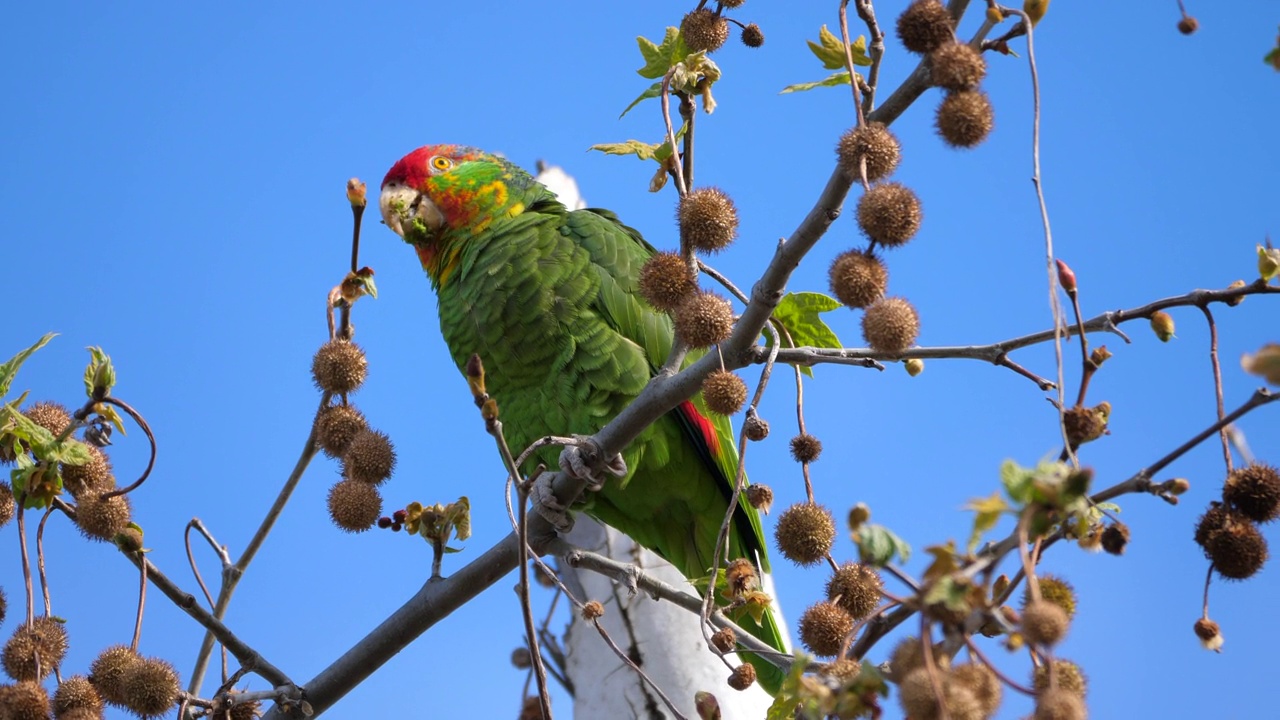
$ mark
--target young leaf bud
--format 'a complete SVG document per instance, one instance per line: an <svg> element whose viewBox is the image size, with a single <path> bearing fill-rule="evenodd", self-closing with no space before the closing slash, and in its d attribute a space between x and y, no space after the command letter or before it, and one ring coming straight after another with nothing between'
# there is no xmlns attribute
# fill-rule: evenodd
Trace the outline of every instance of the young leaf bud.
<svg viewBox="0 0 1280 720"><path fill-rule="evenodd" d="M919 375L923 372L925 365L924 360L919 358L911 358L903 362L904 368L910 377L915 377Z"/></svg>
<svg viewBox="0 0 1280 720"><path fill-rule="evenodd" d="M1175 326L1173 319L1168 313L1161 311L1155 311L1150 318L1150 324L1153 331L1161 342L1167 342L1174 337Z"/></svg>
<svg viewBox="0 0 1280 720"><path fill-rule="evenodd" d="M695 707L699 720L722 720L722 713L717 699L713 694L703 691L699 691L695 693Z"/></svg>
<svg viewBox="0 0 1280 720"><path fill-rule="evenodd" d="M1077 291L1077 281L1074 273L1066 263L1059 259L1055 259L1056 263L1059 283L1063 290L1070 295Z"/></svg>
<svg viewBox="0 0 1280 720"><path fill-rule="evenodd" d="M1227 305L1233 307L1237 306L1243 302L1246 296L1242 294L1230 298L1224 301ZM1246 286L1245 280L1238 280L1231 283L1227 288L1232 290L1242 288Z"/></svg>
<svg viewBox="0 0 1280 720"><path fill-rule="evenodd" d="M735 598L739 597L748 592L758 589L759 581L755 568L750 561L744 558L738 558L731 562L725 570L725 579L728 591Z"/></svg>

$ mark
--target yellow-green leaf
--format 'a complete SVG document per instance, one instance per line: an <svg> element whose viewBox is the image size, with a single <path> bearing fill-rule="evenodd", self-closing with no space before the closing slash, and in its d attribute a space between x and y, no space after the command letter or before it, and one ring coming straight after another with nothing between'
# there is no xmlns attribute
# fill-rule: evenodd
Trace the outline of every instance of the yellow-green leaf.
<svg viewBox="0 0 1280 720"><path fill-rule="evenodd" d="M820 28L819 42L806 41L814 55L820 60L826 69L846 69L846 59L843 41L828 29L825 24ZM866 41L865 36L860 36L850 44L854 65L867 66L873 62L866 54Z"/></svg>
<svg viewBox="0 0 1280 720"><path fill-rule="evenodd" d="M842 85L850 84L850 75L848 71L841 71L831 75L823 80L790 85L782 89L779 94L786 94L811 90L818 87L832 87Z"/></svg>
<svg viewBox="0 0 1280 720"><path fill-rule="evenodd" d="M967 547L969 552L973 552L981 540L982 535L991 530L1005 511L1009 510L1009 506L999 492L995 492L989 497L970 501L966 509L975 511L976 515L974 519L973 528Z"/></svg>
<svg viewBox="0 0 1280 720"><path fill-rule="evenodd" d="M45 346L57 333L47 333L31 346L19 352L9 360L0 365L0 398L7 395L13 379L21 365L35 352Z"/></svg>
<svg viewBox="0 0 1280 720"><path fill-rule="evenodd" d="M677 27L667 27L663 41L660 45L653 42L643 37L636 37L639 47L645 62L644 66L636 71L643 77L650 79L662 78L672 66L689 54L689 50L682 37Z"/></svg>

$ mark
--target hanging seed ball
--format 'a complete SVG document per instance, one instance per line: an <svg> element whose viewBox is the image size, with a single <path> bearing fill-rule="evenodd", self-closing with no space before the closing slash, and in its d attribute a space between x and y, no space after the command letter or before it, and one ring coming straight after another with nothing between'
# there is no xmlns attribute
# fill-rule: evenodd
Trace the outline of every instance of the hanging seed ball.
<svg viewBox="0 0 1280 720"><path fill-rule="evenodd" d="M12 489L8 482L0 481L0 527L5 526L12 518L16 510Z"/></svg>
<svg viewBox="0 0 1280 720"><path fill-rule="evenodd" d="M720 0L720 4L727 9L736 9L744 4L745 0Z"/></svg>
<svg viewBox="0 0 1280 720"><path fill-rule="evenodd" d="M853 128L845 132L840 139L837 146L838 163L841 169L851 178L856 180L860 178L860 165L865 160L867 182L874 182L890 175L896 169L901 157L899 142L883 123L873 122L860 127Z"/></svg>
<svg viewBox="0 0 1280 720"><path fill-rule="evenodd" d="M7 675L17 681L41 681L61 664L67 650L67 636L62 624L46 616L35 618L33 623L19 626L4 646L0 660Z"/></svg>
<svg viewBox="0 0 1280 720"><path fill-rule="evenodd" d="M1078 665L1071 661L1055 658L1053 662L1056 684L1058 688L1065 690L1083 699L1087 693L1087 679ZM1049 667L1045 664L1034 669L1033 680L1033 687L1038 692L1046 692L1049 686Z"/></svg>
<svg viewBox="0 0 1280 720"><path fill-rule="evenodd" d="M702 384L703 399L711 412L727 416L735 414L740 411L746 399L747 393L747 387L744 381L734 373L726 370L715 370L706 377Z"/></svg>
<svg viewBox="0 0 1280 720"><path fill-rule="evenodd" d="M254 700L248 701L238 701L229 709L229 720L256 720L260 715L260 709L261 705L260 701ZM223 720L223 714L215 715L214 720ZM234 692L230 697L235 697Z"/></svg>
<svg viewBox="0 0 1280 720"><path fill-rule="evenodd" d="M860 198L857 209L857 220L860 228L871 240L888 247L898 247L909 241L919 229L922 219L921 204L915 193L904 185L892 182L875 185Z"/></svg>
<svg viewBox="0 0 1280 720"><path fill-rule="evenodd" d="M1177 23L1177 27L1180 33L1187 35L1193 34L1198 28L1198 23L1197 19L1191 16L1184 15Z"/></svg>
<svg viewBox="0 0 1280 720"><path fill-rule="evenodd" d="M917 669L923 667L923 657L920 639L915 636L907 636L896 644L890 655L888 678L901 684L908 675Z"/></svg>
<svg viewBox="0 0 1280 720"><path fill-rule="evenodd" d="M917 312L910 302L901 297L884 297L867 307L861 322L864 339L871 348L877 352L892 355L898 355L910 348L917 340L919 329L919 321Z"/></svg>
<svg viewBox="0 0 1280 720"><path fill-rule="evenodd" d="M348 532L357 533L372 529L382 512L382 499L375 485L350 479L345 479L333 485L328 496L328 506L331 519L336 526Z"/></svg>
<svg viewBox="0 0 1280 720"><path fill-rule="evenodd" d="M1257 525L1242 517L1231 520L1210 538L1207 549L1208 555L1219 575L1227 579L1244 580L1256 574L1262 567L1268 558L1268 546Z"/></svg>
<svg viewBox="0 0 1280 720"><path fill-rule="evenodd" d="M604 607L599 601L591 600L584 604L581 613L584 620L591 621L598 619L604 615Z"/></svg>
<svg viewBox="0 0 1280 720"><path fill-rule="evenodd" d="M110 458L98 447L87 445L91 460L83 465L62 464L62 474L64 486L77 500L87 492L98 494L114 490L116 483Z"/></svg>
<svg viewBox="0 0 1280 720"><path fill-rule="evenodd" d="M532 666L532 657L528 648L523 646L513 649L511 656L511 662L512 666L518 669L526 669Z"/></svg>
<svg viewBox="0 0 1280 720"><path fill-rule="evenodd" d="M723 46L729 35L728 21L711 10L705 8L687 13L682 20L680 29L686 44L692 52L700 51L713 52Z"/></svg>
<svg viewBox="0 0 1280 720"><path fill-rule="evenodd" d="M736 690L741 691L745 690L755 683L756 679L756 671L754 666L750 662L746 662L736 667L728 679L728 683L730 687Z"/></svg>
<svg viewBox="0 0 1280 720"><path fill-rule="evenodd" d="M846 638L853 628L855 619L833 602L820 602L811 606L802 614L799 624L799 635L803 644L818 656L833 656L838 655Z"/></svg>
<svg viewBox="0 0 1280 720"><path fill-rule="evenodd" d="M928 54L945 43L954 41L951 16L943 5L936 0L916 0L897 19L897 34L904 47L911 52L921 54Z"/></svg>
<svg viewBox="0 0 1280 720"><path fill-rule="evenodd" d="M1037 696L1033 720L1083 720L1086 716L1086 710L1083 700L1077 695L1067 690L1060 688L1049 689Z"/></svg>
<svg viewBox="0 0 1280 720"><path fill-rule="evenodd" d="M836 257L829 269L829 283L832 294L846 306L852 308L864 308L883 297L887 287L888 273L886 265L876 255L860 250L849 250Z"/></svg>
<svg viewBox="0 0 1280 720"><path fill-rule="evenodd" d="M124 698L122 680L126 672L134 663L142 661L140 657L126 645L113 645L104 650L90 665L90 680L105 701L114 705L123 706Z"/></svg>
<svg viewBox="0 0 1280 720"><path fill-rule="evenodd" d="M860 673L861 669L861 663L856 660L850 659L838 659L832 662L824 664L820 667L819 672L823 675L834 679L842 684L850 682L856 678Z"/></svg>
<svg viewBox="0 0 1280 720"><path fill-rule="evenodd" d="M1057 605L1066 612L1068 619L1073 618L1076 608L1076 599L1073 586L1065 580L1053 575L1045 574L1038 577L1039 588L1042 600ZM1031 603L1029 594L1024 592L1022 600L1022 606L1024 613Z"/></svg>
<svg viewBox="0 0 1280 720"><path fill-rule="evenodd" d="M7 598L2 588L0 588L0 624L3 624L5 618L7 613Z"/></svg>
<svg viewBox="0 0 1280 720"><path fill-rule="evenodd" d="M363 350L355 343L343 340L331 340L322 345L313 358L312 373L316 386L323 391L338 394L347 394L358 390L366 379L368 363Z"/></svg>
<svg viewBox="0 0 1280 720"><path fill-rule="evenodd" d="M669 313L674 310L697 289L695 280L686 261L677 253L663 252L654 255L645 262L641 269L638 281L638 288L642 297L655 309Z"/></svg>
<svg viewBox="0 0 1280 720"><path fill-rule="evenodd" d="M750 591L756 590L759 586L759 579L755 569L751 562L744 558L738 558L731 562L725 570L725 581L729 591L733 597L739 597Z"/></svg>
<svg viewBox="0 0 1280 720"><path fill-rule="evenodd" d="M178 702L180 690L178 674L171 664L160 658L140 659L131 664L122 677L121 682L125 707L144 719L161 717Z"/></svg>
<svg viewBox="0 0 1280 720"><path fill-rule="evenodd" d="M741 32L741 40L747 46L753 48L761 47L764 43L765 38L763 32L756 23L750 23L743 28Z"/></svg>
<svg viewBox="0 0 1280 720"><path fill-rule="evenodd" d="M1203 647L1208 650L1219 651L1224 644L1224 640L1221 634L1220 626L1215 621L1202 617L1195 622L1193 629L1196 635L1200 640Z"/></svg>
<svg viewBox="0 0 1280 720"><path fill-rule="evenodd" d="M992 717L1000 707L1002 700L1002 684L991 669L983 663L974 661L958 665L953 668L949 676L952 683L967 688L974 696L980 707L979 717L986 718Z"/></svg>
<svg viewBox="0 0 1280 720"><path fill-rule="evenodd" d="M899 690L899 702L906 713L914 720L936 720L941 717L939 705L928 671L923 668L917 668L902 680ZM950 681L949 673L942 674L943 699L949 716L955 720L982 720L985 716L981 714L982 705L968 687Z"/></svg>
<svg viewBox="0 0 1280 720"><path fill-rule="evenodd" d="M728 338L733 328L734 319L732 308L726 299L710 291L700 291L688 297L676 310L673 319L677 336L686 344L692 348L707 348Z"/></svg>
<svg viewBox="0 0 1280 720"><path fill-rule="evenodd" d="M41 401L34 403L22 411L25 416L37 425L47 430L56 437L62 434L71 423L72 419L66 407L56 402Z"/></svg>
<svg viewBox="0 0 1280 720"><path fill-rule="evenodd" d="M364 415L356 407L349 405L332 405L319 410L315 420L315 427L318 443L325 454L332 458L340 458L345 452L349 444L360 432L369 429Z"/></svg>
<svg viewBox="0 0 1280 720"><path fill-rule="evenodd" d="M878 573L868 565L861 563L846 562L837 569L826 585L827 598L838 605L857 621L871 615L879 604L881 597L882 580Z"/></svg>
<svg viewBox="0 0 1280 720"><path fill-rule="evenodd" d="M1196 543L1205 551L1205 557L1209 558L1208 548L1211 539L1225 527L1232 519L1233 513L1229 508L1218 502L1211 502L1209 508L1199 519L1196 526L1194 538Z"/></svg>
<svg viewBox="0 0 1280 720"><path fill-rule="evenodd" d="M343 457L343 473L345 477L361 482L379 485L389 478L394 470L396 459L395 448L386 434L375 430L366 430L357 434L348 447Z"/></svg>
<svg viewBox="0 0 1280 720"><path fill-rule="evenodd" d="M1057 605L1050 602L1041 601L1032 604L1025 608L1021 618L1022 634L1032 643L1042 646L1052 646L1057 644L1065 635L1069 627L1069 619L1065 611Z"/></svg>
<svg viewBox="0 0 1280 720"><path fill-rule="evenodd" d="M739 221L735 205L727 194L715 187L704 187L692 191L681 199L678 206L677 217L682 240L690 246L705 253L715 253L729 246L737 237Z"/></svg>
<svg viewBox="0 0 1280 720"><path fill-rule="evenodd" d="M1100 413L1094 408L1075 406L1064 411L1063 421L1068 441L1073 448L1097 439L1105 433L1107 424L1106 414Z"/></svg>
<svg viewBox="0 0 1280 720"><path fill-rule="evenodd" d="M947 42L930 53L931 79L934 85L950 90L959 90L970 89L978 85L985 77L986 69L985 63L980 52L963 42Z"/></svg>
<svg viewBox="0 0 1280 720"><path fill-rule="evenodd" d="M834 520L829 510L820 504L806 502L794 504L782 513L775 528L775 540L783 556L801 566L811 566L823 560L832 547L836 534Z"/></svg>
<svg viewBox="0 0 1280 720"><path fill-rule="evenodd" d="M131 508L128 498L122 495L109 497L105 499L93 492L82 493L77 506L76 523L82 534L87 538L100 541L110 541L126 528L131 519Z"/></svg>
<svg viewBox="0 0 1280 720"><path fill-rule="evenodd" d="M8 720L47 720L50 712L50 704L47 692L40 684L32 681L23 681L10 686L0 686L0 716Z"/></svg>
<svg viewBox="0 0 1280 720"><path fill-rule="evenodd" d="M736 647L736 632L730 628L724 628L711 635L711 644L721 653L728 653L733 651Z"/></svg>
<svg viewBox="0 0 1280 720"><path fill-rule="evenodd" d="M1280 474L1274 466L1253 462L1243 468L1239 468L1230 473L1225 482L1222 495L1224 501L1234 509L1250 519L1260 523L1270 522L1280 516Z"/></svg>
<svg viewBox="0 0 1280 720"><path fill-rule="evenodd" d="M1101 546L1108 553L1114 555L1123 555L1130 537L1130 531L1126 524L1121 522L1117 522L1107 526L1101 533Z"/></svg>
<svg viewBox="0 0 1280 720"><path fill-rule="evenodd" d="M758 442L763 440L768 437L770 429L768 421L761 418L754 414L749 412L746 420L744 423L744 429L747 439L753 442Z"/></svg>
<svg viewBox="0 0 1280 720"><path fill-rule="evenodd" d="M95 717L100 717L103 709L103 701L87 676L76 675L64 679L59 685L53 697L53 705L54 715L61 720L65 715L74 710L87 710Z"/></svg>
<svg viewBox="0 0 1280 720"><path fill-rule="evenodd" d="M817 437L803 432L793 437L790 442L791 453L795 461L801 463L811 463L819 459L822 451L822 443Z"/></svg>
<svg viewBox="0 0 1280 720"><path fill-rule="evenodd" d="M769 486L757 483L748 486L746 493L749 504L756 509L767 515L771 507L774 497L773 492Z"/></svg>
<svg viewBox="0 0 1280 720"><path fill-rule="evenodd" d="M936 127L939 134L948 145L959 148L972 148L984 141L994 126L994 115L992 106L986 94L980 90L949 91L938 108L936 118Z"/></svg>

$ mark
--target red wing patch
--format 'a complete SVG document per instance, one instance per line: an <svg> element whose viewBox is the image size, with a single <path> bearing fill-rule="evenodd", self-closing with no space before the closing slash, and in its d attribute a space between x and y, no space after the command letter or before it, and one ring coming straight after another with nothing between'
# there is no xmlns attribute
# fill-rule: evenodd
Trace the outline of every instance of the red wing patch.
<svg viewBox="0 0 1280 720"><path fill-rule="evenodd" d="M721 456L720 439L709 418L701 414L691 401L686 400L679 405L677 409L695 431L713 459Z"/></svg>

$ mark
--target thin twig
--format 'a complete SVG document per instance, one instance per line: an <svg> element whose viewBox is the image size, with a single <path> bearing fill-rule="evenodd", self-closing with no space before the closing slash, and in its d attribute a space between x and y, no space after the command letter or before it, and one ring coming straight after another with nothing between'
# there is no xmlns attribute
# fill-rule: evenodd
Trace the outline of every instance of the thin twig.
<svg viewBox="0 0 1280 720"><path fill-rule="evenodd" d="M608 645L623 662L642 677L663 702L671 713L679 720L687 720L686 716L679 711L670 699L656 683L652 681L642 669L623 651L617 645L596 619L592 619L591 623Z"/></svg>
<svg viewBox="0 0 1280 720"><path fill-rule="evenodd" d="M187 524L184 533L184 544L189 564L195 578L211 609L214 607L214 600L205 583L200 572L191 547L190 534L194 526L199 523L198 519L194 519ZM222 648L222 676L224 683L227 676L227 654L225 648ZM206 536L212 544L212 537ZM225 551L222 552L225 560Z"/></svg>
<svg viewBox="0 0 1280 720"><path fill-rule="evenodd" d="M849 0L841 0L839 11L839 23L841 29L846 66L850 76L850 83L857 120L857 126L860 128L865 126L866 120L860 97L855 66L853 60L847 13Z"/></svg>
<svg viewBox="0 0 1280 720"><path fill-rule="evenodd" d="M1198 306L1207 320L1210 336L1210 355L1215 389L1217 417L1221 420L1224 416L1225 409L1224 404L1222 376L1218 352L1218 336L1216 323L1211 310L1206 304ZM1229 476L1233 470L1233 465L1227 427L1223 426L1219 432L1221 441L1226 471Z"/></svg>
<svg viewBox="0 0 1280 720"><path fill-rule="evenodd" d="M44 604L44 614L48 616L52 615L50 594L45 567L45 558L43 550L43 534L46 523L55 506L51 504L42 517L38 525L36 539L37 566Z"/></svg>
<svg viewBox="0 0 1280 720"><path fill-rule="evenodd" d="M979 659L979 661L995 674L998 679L1006 685L1018 692L1033 697L1039 695L1034 689L1024 686L1013 680L1001 671L995 664L990 661L968 634L964 634L964 640L965 644L969 651Z"/></svg>
<svg viewBox="0 0 1280 720"><path fill-rule="evenodd" d="M154 466L157 453L157 445L153 432L144 418L128 404L116 398L108 396L101 399L101 401L118 407L123 410L139 425L146 435L150 444L150 456L146 467L140 477L128 486L103 494L99 500L105 500L120 495L124 495L141 486L149 476Z"/></svg>
<svg viewBox="0 0 1280 720"><path fill-rule="evenodd" d="M669 70L663 77L660 97L662 114L667 134L667 141L670 145L672 155L669 170L674 175L677 192L681 198L687 195L689 190L684 178L682 166L677 148L677 141L671 118L669 96L670 86L673 70Z"/></svg>
<svg viewBox="0 0 1280 720"><path fill-rule="evenodd" d="M139 565L140 571L140 579L139 596L135 623L135 627L130 647L130 650L136 654L140 640L142 625L144 614L146 596L147 580L147 568L150 563L144 562Z"/></svg>
<svg viewBox="0 0 1280 720"><path fill-rule="evenodd" d="M19 537L20 551L26 596L26 625L30 626L34 621L34 591L25 531L25 508L26 492L15 494L15 502L17 506L17 528Z"/></svg>

